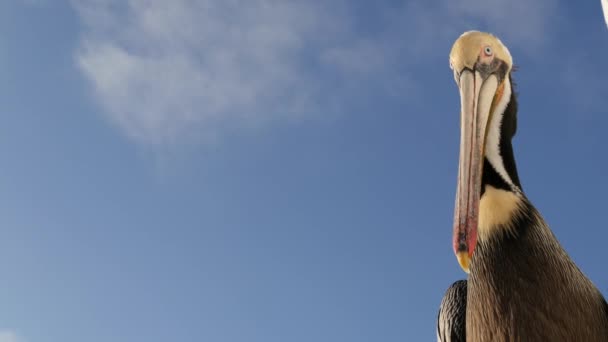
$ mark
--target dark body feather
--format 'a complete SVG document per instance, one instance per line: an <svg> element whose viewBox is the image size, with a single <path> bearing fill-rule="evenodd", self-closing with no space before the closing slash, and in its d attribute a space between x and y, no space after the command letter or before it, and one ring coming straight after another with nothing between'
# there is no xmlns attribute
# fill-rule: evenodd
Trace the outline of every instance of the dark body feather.
<svg viewBox="0 0 608 342"><path fill-rule="evenodd" d="M480 241L473 256L468 283L466 336L468 342L497 341L608 341L608 318L603 297L593 284L584 275L565 252L537 212L528 202L517 219L517 230L515 235L499 235L488 241Z"/></svg>
<svg viewBox="0 0 608 342"><path fill-rule="evenodd" d="M437 332L438 340L444 342L466 342L466 313L467 291L467 280L459 280L453 284L447 289L440 306L440 310L438 316L438 321Z"/></svg>

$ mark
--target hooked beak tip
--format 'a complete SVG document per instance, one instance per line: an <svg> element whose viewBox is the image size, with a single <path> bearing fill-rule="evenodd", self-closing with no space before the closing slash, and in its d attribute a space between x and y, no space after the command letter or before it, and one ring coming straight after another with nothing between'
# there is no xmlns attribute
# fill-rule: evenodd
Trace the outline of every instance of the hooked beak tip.
<svg viewBox="0 0 608 342"><path fill-rule="evenodd" d="M468 274L469 273L469 269L470 261L471 257L467 251L461 251L456 254L458 262L463 270Z"/></svg>

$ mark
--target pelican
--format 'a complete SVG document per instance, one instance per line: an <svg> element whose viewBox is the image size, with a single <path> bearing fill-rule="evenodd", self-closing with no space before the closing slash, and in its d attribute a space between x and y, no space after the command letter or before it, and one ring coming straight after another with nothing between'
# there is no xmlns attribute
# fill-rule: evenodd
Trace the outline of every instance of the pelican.
<svg viewBox="0 0 608 342"><path fill-rule="evenodd" d="M437 328L438 342L466 341L471 342L506 341L608 341L608 305L600 292L569 257L539 213L524 194L517 171L511 141L516 131L517 101L512 82L513 60L507 47L496 37L488 33L470 31L460 35L450 51L450 63L461 98L461 136L459 166L453 236L453 248L460 266L468 273L468 279L456 282L447 291L440 306Z"/></svg>

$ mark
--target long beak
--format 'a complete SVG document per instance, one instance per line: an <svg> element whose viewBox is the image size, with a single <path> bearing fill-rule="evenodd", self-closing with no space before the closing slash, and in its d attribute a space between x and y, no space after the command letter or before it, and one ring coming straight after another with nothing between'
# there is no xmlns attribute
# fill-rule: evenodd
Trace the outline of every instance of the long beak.
<svg viewBox="0 0 608 342"><path fill-rule="evenodd" d="M477 230L484 158L484 148L486 133L494 98L498 87L498 80L493 74L486 78L481 72L465 69L460 75L459 84L461 100L461 136L458 180L455 210L453 243L456 256L461 267L468 273L470 263L477 240Z"/></svg>

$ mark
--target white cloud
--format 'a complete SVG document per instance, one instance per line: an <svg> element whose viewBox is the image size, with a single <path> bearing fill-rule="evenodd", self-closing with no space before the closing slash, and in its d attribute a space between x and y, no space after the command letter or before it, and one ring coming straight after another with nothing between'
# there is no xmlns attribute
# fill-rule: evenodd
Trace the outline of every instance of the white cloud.
<svg viewBox="0 0 608 342"><path fill-rule="evenodd" d="M522 45L537 46L544 36L546 17L555 7L555 0L544 0L530 3L526 0L444 0L434 6L425 1L413 2L397 9L378 4L375 13L357 13L344 1L325 2L297 0L285 1L263 0L74 0L73 4L82 20L84 29L76 60L79 68L92 85L95 96L111 121L137 142L154 145L172 143L186 138L209 139L221 134L226 127L259 125L270 120L305 117L312 114L348 110L352 99L364 97L370 87L380 87L382 92L400 96L415 86L410 78L410 70L419 65L429 56L447 56L449 44L438 51L436 41L452 41L473 23L500 28L497 32ZM374 21L374 30L367 29L369 19ZM513 18L519 18L518 25L512 25Z"/></svg>
<svg viewBox="0 0 608 342"><path fill-rule="evenodd" d="M277 116L289 116L305 111L319 86L309 77L303 57L308 49L328 39L334 24L325 16L322 8L302 2L236 1L143 1L80 1L76 6L87 26L77 58L79 66L88 79L93 83L96 94L112 120L138 141L148 143L164 143L191 130L216 130L228 121L267 120Z"/></svg>
<svg viewBox="0 0 608 342"><path fill-rule="evenodd" d="M15 332L7 330L0 330L0 342L25 342L25 340L18 336Z"/></svg>

